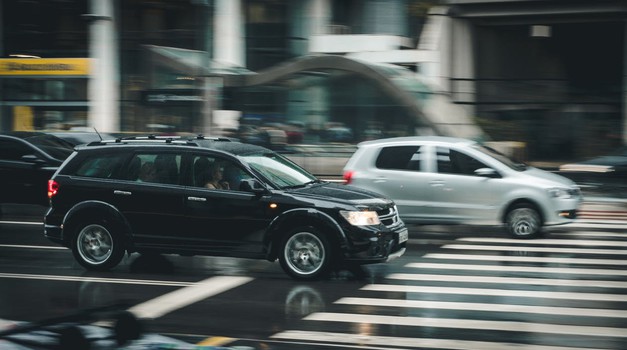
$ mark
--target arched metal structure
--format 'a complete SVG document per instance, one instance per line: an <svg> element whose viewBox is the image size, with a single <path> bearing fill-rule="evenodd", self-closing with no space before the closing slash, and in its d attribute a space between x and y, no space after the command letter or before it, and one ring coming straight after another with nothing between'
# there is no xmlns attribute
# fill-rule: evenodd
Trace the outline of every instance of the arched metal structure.
<svg viewBox="0 0 627 350"><path fill-rule="evenodd" d="M259 86L275 83L295 75L314 72L323 72L331 70L338 70L350 72L370 80L393 99L397 101L408 109L411 115L414 115L419 123L431 129L434 134L475 138L481 138L482 132L464 113L460 108L454 109L454 113L448 116L444 115L433 109L441 109L450 112L452 104L445 96L431 88L414 74L404 68L392 65L378 64L351 59L341 56L323 55L325 56L304 56L257 73L224 76L224 87L244 87Z"/></svg>

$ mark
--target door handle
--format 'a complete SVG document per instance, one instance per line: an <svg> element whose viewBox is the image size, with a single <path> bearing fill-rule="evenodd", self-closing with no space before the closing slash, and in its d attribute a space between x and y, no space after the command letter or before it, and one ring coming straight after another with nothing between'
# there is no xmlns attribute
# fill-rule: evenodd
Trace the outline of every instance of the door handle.
<svg viewBox="0 0 627 350"><path fill-rule="evenodd" d="M133 193L129 191L115 190L114 189L114 194L117 195L124 195L128 196L132 194Z"/></svg>
<svg viewBox="0 0 627 350"><path fill-rule="evenodd" d="M200 197L188 197L186 198L190 201L201 202L206 202L207 200L206 198Z"/></svg>
<svg viewBox="0 0 627 350"><path fill-rule="evenodd" d="M435 187L443 187L445 183L445 181L443 180L434 180L429 182L430 186Z"/></svg>

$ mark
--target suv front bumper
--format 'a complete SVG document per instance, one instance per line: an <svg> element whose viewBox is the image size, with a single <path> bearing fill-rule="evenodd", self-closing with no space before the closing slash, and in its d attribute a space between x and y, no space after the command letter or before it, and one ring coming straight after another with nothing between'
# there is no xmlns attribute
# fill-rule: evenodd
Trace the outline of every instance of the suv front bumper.
<svg viewBox="0 0 627 350"><path fill-rule="evenodd" d="M404 224L396 226L393 230L380 231L375 234L376 238L371 236L366 240L361 240L357 242L353 239L353 248L345 256L345 261L353 263L364 264L381 263L389 261L402 256L406 250L408 231Z"/></svg>

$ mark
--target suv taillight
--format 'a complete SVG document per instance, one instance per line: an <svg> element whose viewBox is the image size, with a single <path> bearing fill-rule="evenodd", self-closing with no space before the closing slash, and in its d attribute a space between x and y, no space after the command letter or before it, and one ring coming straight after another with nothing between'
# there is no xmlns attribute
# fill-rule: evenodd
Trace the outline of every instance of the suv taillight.
<svg viewBox="0 0 627 350"><path fill-rule="evenodd" d="M48 196L50 199L57 194L59 187L59 185L56 181L52 180L48 180Z"/></svg>
<svg viewBox="0 0 627 350"><path fill-rule="evenodd" d="M354 175L354 171L346 171L343 173L343 177L345 184L350 184Z"/></svg>

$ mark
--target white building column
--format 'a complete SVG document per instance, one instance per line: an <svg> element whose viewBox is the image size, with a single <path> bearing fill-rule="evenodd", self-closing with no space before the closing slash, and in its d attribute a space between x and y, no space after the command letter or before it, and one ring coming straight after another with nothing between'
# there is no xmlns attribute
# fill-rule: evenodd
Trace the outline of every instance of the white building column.
<svg viewBox="0 0 627 350"><path fill-rule="evenodd" d="M115 29L114 0L90 0L90 13L87 18L90 22L90 53L91 63L88 90L89 104L88 127L93 127L102 132L115 132L120 130L120 92L117 35Z"/></svg>
<svg viewBox="0 0 627 350"><path fill-rule="evenodd" d="M219 64L225 64L228 66L246 67L245 56L244 27L241 0L215 0L214 37L213 59Z"/></svg>
<svg viewBox="0 0 627 350"><path fill-rule="evenodd" d="M291 36L297 38L292 43L292 53L298 55L305 55L309 54L309 42L312 35L325 34L330 23L331 11L329 0L291 0L290 4L291 8ZM288 96L287 105L287 118L302 121L312 126L317 127L322 124L322 118L328 116L328 97L325 91L326 85L320 86L310 86L299 89L291 89L287 91Z"/></svg>
<svg viewBox="0 0 627 350"><path fill-rule="evenodd" d="M622 88L623 86L622 93L622 116L623 122L622 137L623 145L627 145L627 22L624 22L625 28L624 30L625 34L623 44L624 55L623 56L623 81Z"/></svg>
<svg viewBox="0 0 627 350"><path fill-rule="evenodd" d="M449 39L450 47L450 64L451 90L453 99L455 103L464 103L464 107L469 115L475 115L476 89L475 55L473 44L473 39L474 35L472 26L467 20L461 19L453 19L451 23L451 30Z"/></svg>

